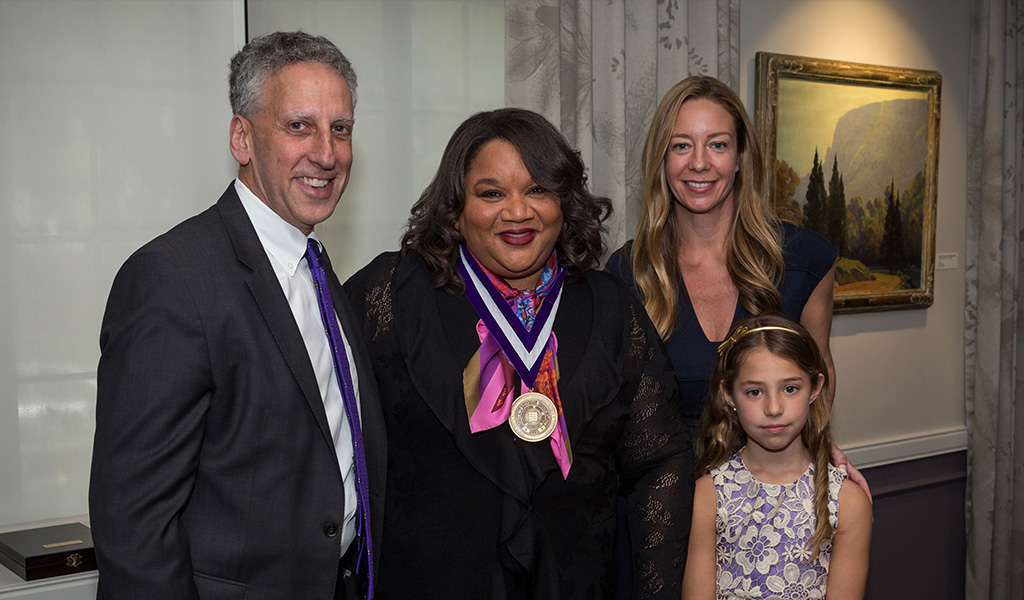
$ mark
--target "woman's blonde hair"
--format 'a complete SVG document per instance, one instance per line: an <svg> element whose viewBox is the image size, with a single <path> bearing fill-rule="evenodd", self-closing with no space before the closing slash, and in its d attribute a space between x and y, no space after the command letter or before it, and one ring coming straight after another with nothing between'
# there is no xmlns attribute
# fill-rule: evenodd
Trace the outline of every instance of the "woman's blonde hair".
<svg viewBox="0 0 1024 600"><path fill-rule="evenodd" d="M664 163L678 113L684 103L694 99L706 99L723 107L734 120L739 166L733 189L736 208L726 252L727 265L732 279L738 288L740 301L747 312L754 315L781 311L781 298L777 289L785 270L776 218L764 200L764 170L761 151L742 103L736 94L720 80L704 76L691 76L679 82L665 95L657 109L648 132L642 155L643 190L641 212L631 252L633 273L646 310L662 339L668 339L675 327L678 316L678 292L680 277L678 262L679 233L674 215L676 202L666 179Z"/></svg>
<svg viewBox="0 0 1024 600"><path fill-rule="evenodd" d="M724 463L747 444L747 436L740 424L736 413L728 403L725 390L732 390L740 369L750 353L757 349L766 349L774 355L791 361L808 374L812 387L818 384L819 375L823 375L819 395L810 405L806 422L801 437L814 465L814 509L816 528L810 542L811 559L816 557L822 542L831 539L834 534L828 512L829 467L833 442L830 421L833 398L829 390L828 371L823 357L816 342L802 325L780 315L763 315L738 321L723 346L735 338L734 342L717 360L709 386L708 398L702 415L696 443L698 477L708 473L711 469Z"/></svg>

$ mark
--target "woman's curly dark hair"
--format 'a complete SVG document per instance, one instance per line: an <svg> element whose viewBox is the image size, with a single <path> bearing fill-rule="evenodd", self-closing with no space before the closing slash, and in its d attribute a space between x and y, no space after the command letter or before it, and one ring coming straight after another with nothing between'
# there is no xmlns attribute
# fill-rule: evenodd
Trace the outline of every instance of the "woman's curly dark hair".
<svg viewBox="0 0 1024 600"><path fill-rule="evenodd" d="M453 134L444 152L436 174L413 207L401 244L403 256L412 251L420 255L434 273L431 284L452 294L459 294L465 289L457 268L459 245L464 241L456 226L465 204L465 178L475 157L486 144L494 140L505 140L514 146L535 182L559 197L563 218L563 227L556 244L559 262L567 268L569 277L577 277L598 265L605 248L602 236L605 221L613 211L608 198L594 196L588 191L585 166L578 152L572 149L558 130L539 114L525 109L506 108L475 114L462 123Z"/></svg>

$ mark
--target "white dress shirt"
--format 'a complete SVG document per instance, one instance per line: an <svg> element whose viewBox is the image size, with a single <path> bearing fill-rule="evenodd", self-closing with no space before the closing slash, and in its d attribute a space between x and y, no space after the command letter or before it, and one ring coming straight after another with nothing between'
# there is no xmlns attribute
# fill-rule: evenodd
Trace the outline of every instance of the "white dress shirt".
<svg viewBox="0 0 1024 600"><path fill-rule="evenodd" d="M277 276L300 331L315 373L337 455L344 488L345 512L341 540L341 555L345 553L355 536L355 518L357 505L352 434L347 420L342 393L334 367L330 345L321 317L315 288L310 268L306 260L307 236L279 216L249 190L239 179L234 182L235 189ZM359 401L358 372L350 362L350 372L357 405ZM352 357L352 351L343 327L339 324L347 356ZM319 242L314 231L309 237Z"/></svg>

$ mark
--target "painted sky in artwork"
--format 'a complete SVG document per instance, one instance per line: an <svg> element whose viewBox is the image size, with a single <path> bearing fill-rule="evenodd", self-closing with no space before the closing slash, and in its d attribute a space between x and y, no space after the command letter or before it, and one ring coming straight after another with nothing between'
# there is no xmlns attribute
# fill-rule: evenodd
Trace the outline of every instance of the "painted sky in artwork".
<svg viewBox="0 0 1024 600"><path fill-rule="evenodd" d="M927 91L901 89L805 80L780 76L778 85L776 155L778 160L785 160L800 177L804 177L812 168L814 149L818 149L820 161L824 159L827 149L831 146L836 124L841 117L851 110L873 102L910 98L927 100Z"/></svg>

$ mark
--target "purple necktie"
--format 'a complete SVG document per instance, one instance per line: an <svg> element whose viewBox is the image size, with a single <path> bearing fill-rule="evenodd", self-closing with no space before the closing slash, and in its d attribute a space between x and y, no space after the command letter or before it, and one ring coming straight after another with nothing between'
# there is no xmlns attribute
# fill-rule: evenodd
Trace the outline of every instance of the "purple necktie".
<svg viewBox="0 0 1024 600"><path fill-rule="evenodd" d="M356 530L359 556L356 567L357 574L366 578L364 588L368 600L373 599L373 582L372 543L370 529L368 481L364 447L359 415L345 348L323 266L320 260L320 251L318 241L308 238L306 257L310 268L317 293L318 305L332 351L332 356L335 369L342 391L344 406L352 436L356 478L355 484L358 500L356 519Z"/></svg>

